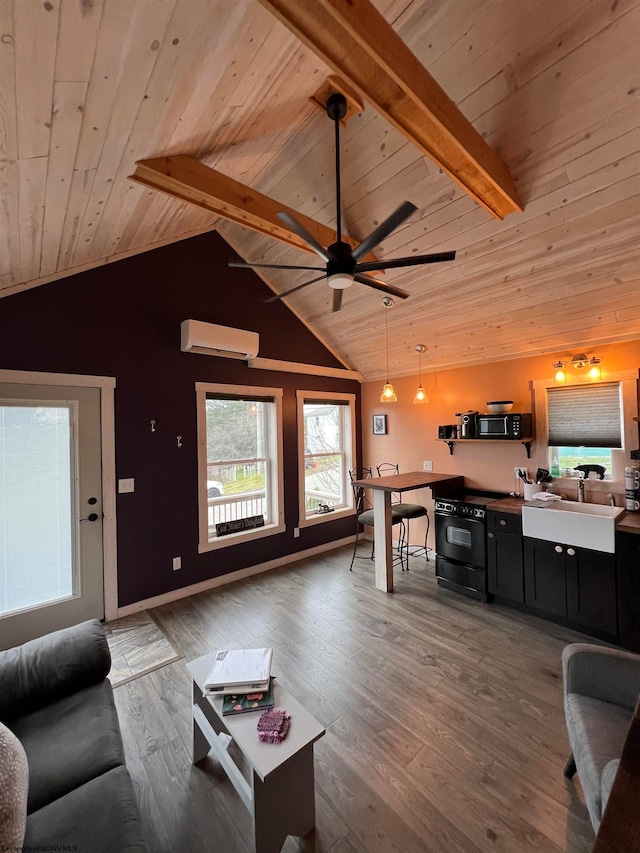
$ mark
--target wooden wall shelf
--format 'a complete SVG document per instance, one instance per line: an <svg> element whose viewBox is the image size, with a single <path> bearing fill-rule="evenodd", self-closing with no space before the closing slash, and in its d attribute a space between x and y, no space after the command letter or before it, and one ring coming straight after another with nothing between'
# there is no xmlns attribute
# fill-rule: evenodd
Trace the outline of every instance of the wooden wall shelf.
<svg viewBox="0 0 640 853"><path fill-rule="evenodd" d="M487 444L499 442L502 443L509 443L513 444L517 442L521 443L525 447L527 454L527 458L531 459L531 443L533 439L531 436L517 440L511 439L473 439L469 438L455 439L443 439L444 443L448 445L450 454L453 455L454 448L453 447L454 444L461 444L474 443Z"/></svg>

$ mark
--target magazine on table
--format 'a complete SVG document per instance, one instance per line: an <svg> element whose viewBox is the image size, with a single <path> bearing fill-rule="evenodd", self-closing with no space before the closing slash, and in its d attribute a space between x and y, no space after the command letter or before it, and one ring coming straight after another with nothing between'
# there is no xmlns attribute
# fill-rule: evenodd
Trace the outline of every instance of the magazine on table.
<svg viewBox="0 0 640 853"><path fill-rule="evenodd" d="M224 696L222 711L222 716L232 715L254 711L270 709L274 707L274 697L273 684L274 678L272 675L268 689L264 691L257 691L245 694L230 694Z"/></svg>

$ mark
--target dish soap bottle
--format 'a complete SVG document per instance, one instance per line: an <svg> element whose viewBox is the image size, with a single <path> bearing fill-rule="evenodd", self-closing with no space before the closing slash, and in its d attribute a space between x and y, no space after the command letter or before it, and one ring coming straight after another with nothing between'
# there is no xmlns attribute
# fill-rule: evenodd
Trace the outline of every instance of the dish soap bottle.
<svg viewBox="0 0 640 853"><path fill-rule="evenodd" d="M559 477L559 469L558 458L554 456L553 459L550 473L552 477Z"/></svg>

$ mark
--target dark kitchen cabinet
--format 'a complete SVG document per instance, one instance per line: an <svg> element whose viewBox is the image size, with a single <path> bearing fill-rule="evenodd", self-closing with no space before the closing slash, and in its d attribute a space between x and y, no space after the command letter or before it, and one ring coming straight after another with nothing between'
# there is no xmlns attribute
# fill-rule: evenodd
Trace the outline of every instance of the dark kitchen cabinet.
<svg viewBox="0 0 640 853"><path fill-rule="evenodd" d="M525 603L531 607L558 616L566 618L567 614L566 571L566 560L565 547L554 543L528 537L523 537L525 589Z"/></svg>
<svg viewBox="0 0 640 853"><path fill-rule="evenodd" d="M615 557L611 554L524 537L525 602L532 607L566 619L587 629L616 636L618 623L617 615Z"/></svg>
<svg viewBox="0 0 640 853"><path fill-rule="evenodd" d="M525 603L522 522L520 514L487 511L487 573L488 593L518 603Z"/></svg>
<svg viewBox="0 0 640 853"><path fill-rule="evenodd" d="M640 651L640 535L632 533L618 532L616 536L616 565L618 584L618 602L619 632L621 643L624 647L636 651Z"/></svg>
<svg viewBox="0 0 640 853"><path fill-rule="evenodd" d="M598 631L613 635L617 634L617 612L615 566L615 556L611 554L585 549L567 547L566 551L567 589L567 613L570 620Z"/></svg>

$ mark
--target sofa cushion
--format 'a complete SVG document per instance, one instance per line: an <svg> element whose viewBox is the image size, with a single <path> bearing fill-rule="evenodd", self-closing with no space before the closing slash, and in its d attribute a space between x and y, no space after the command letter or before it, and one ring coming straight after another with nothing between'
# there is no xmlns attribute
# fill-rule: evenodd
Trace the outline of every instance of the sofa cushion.
<svg viewBox="0 0 640 853"><path fill-rule="evenodd" d="M111 685L106 682L88 687L12 722L10 727L23 744L29 764L29 785L28 814L39 809L83 784L94 777L124 763L124 753Z"/></svg>
<svg viewBox="0 0 640 853"><path fill-rule="evenodd" d="M28 766L25 752L17 737L0 722L0 850L17 850L22 849L25 831L28 782Z"/></svg>
<svg viewBox="0 0 640 853"><path fill-rule="evenodd" d="M63 849L99 853L146 853L148 849L144 840L143 831L130 776L125 767L117 767L94 779L29 815L27 821L24 849L46 849L40 846L46 841L47 849Z"/></svg>
<svg viewBox="0 0 640 853"><path fill-rule="evenodd" d="M48 634L17 647L0 652L0 720L11 727L11 722L87 686L101 682L107 677L111 663L110 653L104 630L100 622L94 619Z"/></svg>
<svg viewBox="0 0 640 853"><path fill-rule="evenodd" d="M569 737L577 769L594 830L597 831L602 817L602 773L611 760L620 758L632 715L629 709L608 702L574 693L570 693L565 698L565 707Z"/></svg>

